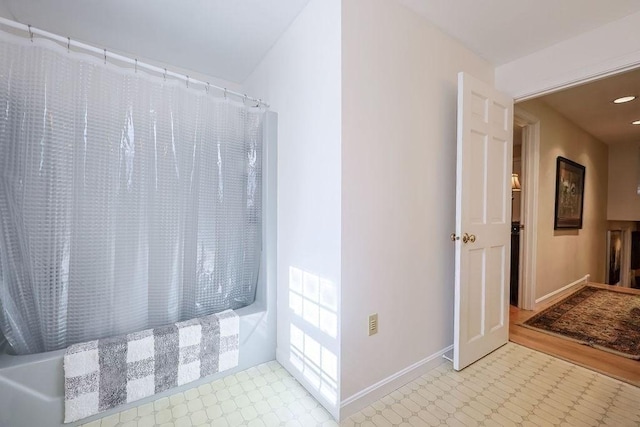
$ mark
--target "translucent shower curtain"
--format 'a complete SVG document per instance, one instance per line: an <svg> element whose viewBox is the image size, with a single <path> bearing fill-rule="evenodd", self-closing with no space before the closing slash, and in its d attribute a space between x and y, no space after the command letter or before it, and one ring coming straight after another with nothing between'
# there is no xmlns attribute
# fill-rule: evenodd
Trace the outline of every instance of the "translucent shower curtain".
<svg viewBox="0 0 640 427"><path fill-rule="evenodd" d="M182 83L123 69L91 57L68 51L46 40L30 41L2 33L0 37L0 262L0 329L18 355L64 348L73 343L143 329L250 304L254 301L261 249L261 163L263 110L209 95L203 90L189 89Z"/></svg>

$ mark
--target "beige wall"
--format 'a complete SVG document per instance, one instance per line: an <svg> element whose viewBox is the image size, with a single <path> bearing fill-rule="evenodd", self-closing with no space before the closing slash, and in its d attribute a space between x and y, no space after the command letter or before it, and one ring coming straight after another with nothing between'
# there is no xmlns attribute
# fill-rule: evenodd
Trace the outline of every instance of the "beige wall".
<svg viewBox="0 0 640 427"><path fill-rule="evenodd" d="M592 281L603 282L605 273L606 231L608 164L608 150L606 145L582 130L540 100L533 100L518 104L524 109L537 117L540 121L540 167L539 172L537 266L536 298L540 298L590 273ZM556 163L558 156L566 157L586 167L585 180L583 226L582 230L554 230Z"/></svg>
<svg viewBox="0 0 640 427"><path fill-rule="evenodd" d="M453 343L454 250L449 235L455 229L456 125L457 72L465 71L489 83L493 83L493 67L415 13L390 0L351 0L342 2L342 85L343 89L342 108L342 363L341 391L344 400L415 364L424 363L430 357ZM379 334L367 337L367 316L372 313L379 313Z"/></svg>
<svg viewBox="0 0 640 427"><path fill-rule="evenodd" d="M609 220L624 221L640 221L640 195L638 195L638 188L640 184L640 142L621 144L610 145L609 150L608 205L607 216Z"/></svg>

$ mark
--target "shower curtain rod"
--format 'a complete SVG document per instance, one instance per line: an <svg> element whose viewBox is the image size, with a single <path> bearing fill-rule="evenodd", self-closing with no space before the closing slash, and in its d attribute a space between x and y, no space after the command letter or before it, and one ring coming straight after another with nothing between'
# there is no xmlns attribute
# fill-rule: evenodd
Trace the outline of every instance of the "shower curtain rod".
<svg viewBox="0 0 640 427"><path fill-rule="evenodd" d="M252 101L269 109L269 104L261 99L251 97L241 93L197 79L193 79L188 76L171 71L124 56L80 42L74 41L73 47L88 51L99 55L105 58L105 62L109 58L132 65L136 68L143 68L162 75L166 78L168 76L186 81L187 88L191 84L197 84L202 86L207 92L211 88L222 91L225 95L232 95L242 99ZM68 50L71 48L71 38L61 36L24 24L15 21L0 17L0 25L2 25L27 32L33 42L34 35L38 35L66 45Z"/></svg>

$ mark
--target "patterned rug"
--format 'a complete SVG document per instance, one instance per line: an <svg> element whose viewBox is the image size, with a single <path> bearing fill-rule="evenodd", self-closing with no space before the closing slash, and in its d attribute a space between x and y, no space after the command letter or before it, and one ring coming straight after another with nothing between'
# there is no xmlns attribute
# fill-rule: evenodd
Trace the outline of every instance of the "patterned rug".
<svg viewBox="0 0 640 427"><path fill-rule="evenodd" d="M569 339L622 356L640 361L640 295L611 291L591 286L584 286L572 294L524 322L523 326L553 335Z"/></svg>

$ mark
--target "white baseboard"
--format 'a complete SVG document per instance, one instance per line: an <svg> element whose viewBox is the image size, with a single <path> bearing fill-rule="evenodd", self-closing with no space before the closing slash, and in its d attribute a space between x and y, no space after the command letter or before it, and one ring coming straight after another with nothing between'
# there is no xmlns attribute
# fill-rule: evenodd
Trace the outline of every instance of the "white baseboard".
<svg viewBox="0 0 640 427"><path fill-rule="evenodd" d="M345 399L341 402L340 409L340 420L343 420L362 409L401 387L440 365L445 362L443 355L453 349L453 344L404 369L380 381Z"/></svg>
<svg viewBox="0 0 640 427"><path fill-rule="evenodd" d="M546 300L554 296L571 288L580 284L585 284L589 283L590 275L588 274L583 277L557 290L543 296L535 300L536 304Z"/></svg>

